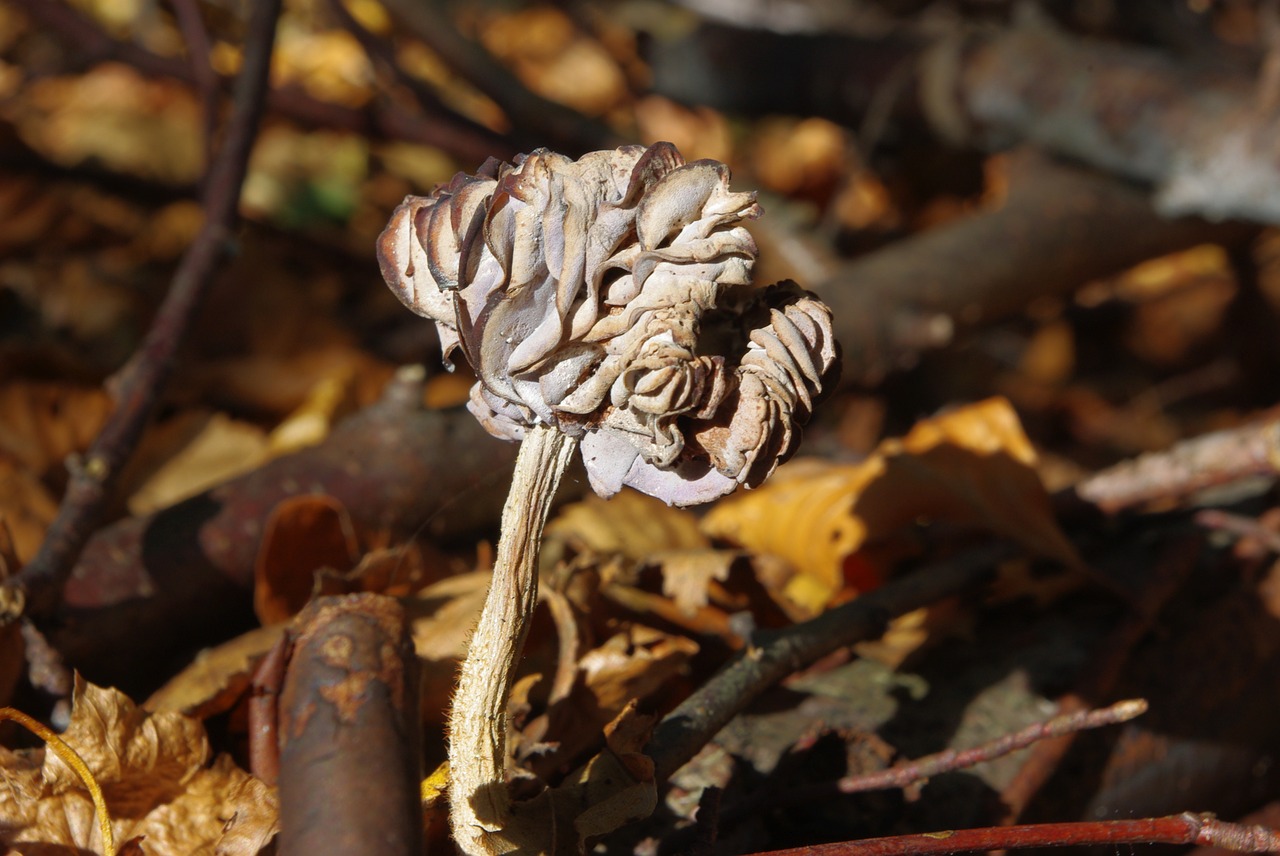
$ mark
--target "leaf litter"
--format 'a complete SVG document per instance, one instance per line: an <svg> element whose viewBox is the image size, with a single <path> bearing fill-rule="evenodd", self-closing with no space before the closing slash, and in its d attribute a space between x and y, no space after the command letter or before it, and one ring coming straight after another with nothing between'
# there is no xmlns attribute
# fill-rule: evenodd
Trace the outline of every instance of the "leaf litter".
<svg viewBox="0 0 1280 856"><path fill-rule="evenodd" d="M872 391L901 440L884 439L860 462L831 425L857 405L854 396L837 397L805 447L825 454L789 462L763 488L720 501L701 517L626 491L607 504L593 498L563 506L548 525L543 571L552 591L540 605L516 705L518 786L548 794L536 818L566 831L563 853L653 812L660 795L642 751L653 713L668 709L762 631L783 627L883 585L903 565L983 532L1007 537L1036 557L1010 573L1030 579L1051 564L1080 569L1084 564L1041 478L1058 455L1087 465L1240 419L1247 404L1208 396L1181 375L1221 342L1236 287L1220 249L1202 248L1149 265L1003 330L955 358L970 375L993 379L976 393L955 367L925 365L907 387ZM160 511L270 459L324 442L332 425L376 400L399 362L426 361L435 344L379 291L368 247L392 205L466 165L439 151L321 134L280 125L256 162L248 203L257 216L224 292L200 324L159 421L143 440L127 494L110 518ZM150 853L262 853L277 826L275 793L248 772L234 744L244 736L243 710L256 664L314 592L389 591L406 600L424 676L425 756L438 761L438 731L487 581L486 548L475 531L413 545L352 523L332 496L308 486L299 497L263 510L255 580L261 627L200 652L183 671L139 677L138 686L157 691L142 708L120 693L77 680L65 739L82 756L104 791L116 838ZM130 199L72 177L38 182L7 172L0 221L0 307L27 322L0 354L0 520L10 535L4 572L11 576L33 555L54 512L68 458L82 452L111 411L110 378L146 327L152 297L200 219L194 202ZM941 190L922 206L870 167L841 160L849 141L827 119L770 119L742 147L731 119L712 108L633 93L636 58L557 10L535 9L471 23L530 88L607 118L623 115L687 151L745 164L761 185L873 232L944 220L972 201ZM791 681L777 711L755 711L709 749L681 780L694 802L707 783L742 789L750 776L815 777L812 745L835 733L849 764L883 768L913 743L886 725L938 689L941 670L915 672L929 645L949 636L984 639L986 617L972 604L951 600L897 621L879 650L859 646L876 664L842 655ZM198 181L202 157L199 108L189 88L109 65L25 87L3 118L28 145L65 169L93 163L170 189ZM77 775L45 749L14 749L0 755L3 841L14 851L99 847L91 798ZM319 29L282 42L281 74L336 104L368 104L374 79L349 37ZM458 83L411 44L404 62L437 82ZM427 389L432 407L458 402L457 381L442 376ZM1089 327L1079 313L1128 307L1118 328ZM450 98L491 120L497 108L461 85ZM1255 558L1262 593L1274 612L1275 568ZM999 686L1024 714L1036 688ZM214 62L225 70L237 66L236 49L221 41ZM1055 589L1034 610L1052 610L1077 589ZM1145 398L1115 392L1173 376ZM1090 362L1101 348L1125 355L1105 368ZM1028 611L1024 586L999 609ZM811 722L814 734L777 725L784 716ZM922 419L907 418L955 401L974 401ZM17 651L17 626L8 624L3 649ZM213 751L204 720L220 733Z"/></svg>

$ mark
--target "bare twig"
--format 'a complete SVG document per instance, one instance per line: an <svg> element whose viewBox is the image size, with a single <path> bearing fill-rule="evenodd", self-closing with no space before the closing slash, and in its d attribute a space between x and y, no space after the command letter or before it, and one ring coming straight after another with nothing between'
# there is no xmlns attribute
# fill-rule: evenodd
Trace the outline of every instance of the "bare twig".
<svg viewBox="0 0 1280 856"><path fill-rule="evenodd" d="M1010 555L1014 549L1002 543L956 557L944 564L916 572L810 620L784 629L757 634L751 645L660 722L646 751L655 762L655 780L664 781L697 753L727 722L769 686L837 649L880 635L891 618L928 604L986 579L994 564Z"/></svg>
<svg viewBox="0 0 1280 856"><path fill-rule="evenodd" d="M913 364L923 352L950 344L959 331L1020 313L1036 298L1068 295L1087 282L1157 256L1205 242L1243 243L1256 231L1249 226L1209 224L1196 219L1170 220L1155 213L1146 192L1090 169L1060 163L1025 150L1011 160L1009 197L999 207L903 240L851 262L815 289L834 310L838 337L844 348L844 379L874 384L888 372Z"/></svg>
<svg viewBox="0 0 1280 856"><path fill-rule="evenodd" d="M485 130L475 130L475 123L451 111L435 113L429 122L400 110L392 99L383 99L364 110L350 108L313 98L298 90L277 89L270 92L268 102L271 112L308 126L341 129L373 138L392 138L438 147L459 157L479 162L496 152L511 150L513 145L501 135ZM134 44L113 39L88 18L59 0L15 0L32 19L78 47L81 67L108 60L127 64L146 76L171 78L195 85L195 79L191 66L181 58L161 56Z"/></svg>
<svg viewBox="0 0 1280 856"><path fill-rule="evenodd" d="M1213 845L1237 852L1280 852L1280 832L1263 826L1243 826L1218 820L1211 815L1187 813L1175 816L1148 819L1046 824L945 831L794 848L760 853L754 856L919 856L980 851L1025 849L1039 847L1138 844L1152 843Z"/></svg>
<svg viewBox="0 0 1280 856"><path fill-rule="evenodd" d="M63 502L37 554L12 583L25 590L29 607L37 616L51 613L78 555L97 524L120 471L130 457L173 368L175 354L217 268L228 248L237 218L241 188L263 107L281 0L266 0L253 6L244 53L244 61L223 143L206 176L204 205L206 222L181 260L168 292L144 341L118 377L115 412L82 461L74 467Z"/></svg>
<svg viewBox="0 0 1280 856"><path fill-rule="evenodd" d="M1157 561L1151 575L1129 616L1118 625L1099 646L1091 662L1081 671L1084 676L1075 689L1058 700L1057 716L1079 715L1110 693L1116 685L1134 647L1149 631L1152 623L1193 570L1203 540L1197 536L1177 539L1167 545ZM1069 732L1037 742L1014 778L1001 792L1001 800L1008 807L1003 822L1014 823L1056 769L1075 741L1076 732Z"/></svg>
<svg viewBox="0 0 1280 856"><path fill-rule="evenodd" d="M522 149L530 143L577 154L587 150L614 148L630 141L603 125L562 104L546 99L531 92L518 79L477 44L461 35L439 3L416 0L388 0L384 4L388 10L403 26L473 85L499 105L509 118L517 135L517 142Z"/></svg>
<svg viewBox="0 0 1280 856"><path fill-rule="evenodd" d="M185 42L192 75L203 105L205 124L206 154L207 162L212 162L220 105L221 82L211 63L211 43L198 4L193 0L173 0L174 13Z"/></svg>
<svg viewBox="0 0 1280 856"><path fill-rule="evenodd" d="M1073 488L1076 496L1110 514L1156 500L1173 501L1205 489L1253 476L1275 476L1280 474L1280 417L1273 415L1264 421L1200 436L1176 444L1168 449L1143 455L1108 468L1084 479Z"/></svg>
<svg viewBox="0 0 1280 856"><path fill-rule="evenodd" d="M835 784L840 793L849 794L882 789L903 787L943 773L966 768L1006 755L1046 739L1126 722L1146 712L1148 705L1144 699L1132 699L1119 702L1103 709L1065 713L1010 734L1005 735L976 747L962 750L950 749L874 773L842 778Z"/></svg>

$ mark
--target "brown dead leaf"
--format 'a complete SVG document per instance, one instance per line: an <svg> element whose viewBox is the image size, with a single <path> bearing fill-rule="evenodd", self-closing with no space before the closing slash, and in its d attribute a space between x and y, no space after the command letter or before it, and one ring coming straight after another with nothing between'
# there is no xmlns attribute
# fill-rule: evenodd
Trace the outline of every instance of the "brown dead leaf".
<svg viewBox="0 0 1280 856"><path fill-rule="evenodd" d="M32 472L11 461L0 456L0 520L7 526L14 554L20 562L29 561L35 554L43 540L45 531L57 512L57 504L49 492Z"/></svg>
<svg viewBox="0 0 1280 856"><path fill-rule="evenodd" d="M547 98L568 105L588 115L600 115L623 102L627 95L626 75L600 43L580 30L567 14L549 5L541 5L507 14L493 15L477 31L485 47L510 66L530 89Z"/></svg>
<svg viewBox="0 0 1280 856"><path fill-rule="evenodd" d="M225 643L198 653L192 662L149 697L143 705L152 712L172 711L203 719L229 709L250 686L257 663L276 642L287 625L278 624L253 629Z"/></svg>
<svg viewBox="0 0 1280 856"><path fill-rule="evenodd" d="M46 478L55 472L62 473L69 455L86 450L112 411L112 402L105 392L98 388L59 383L31 381L15 381L0 385L0 458L8 457L40 478Z"/></svg>
<svg viewBox="0 0 1280 856"><path fill-rule="evenodd" d="M155 440L168 454L130 495L127 505L132 514L141 516L167 507L225 481L255 469L269 458L266 433L253 424L233 419L225 414L204 412L178 419Z"/></svg>
<svg viewBox="0 0 1280 856"><path fill-rule="evenodd" d="M685 637L667 634L653 628L634 625L606 640L604 644L586 653L579 662L585 685L610 720L634 700L647 698L686 668L690 658L700 649L697 643Z"/></svg>
<svg viewBox="0 0 1280 856"><path fill-rule="evenodd" d="M420 660L422 709L425 722L435 724L443 722L452 696L458 666L465 654L487 592L491 576L489 572L475 572L447 578L421 591L404 603L411 622L411 632L416 652Z"/></svg>
<svg viewBox="0 0 1280 856"><path fill-rule="evenodd" d="M563 556L566 546L577 552L589 551L602 555L618 555L639 562L657 551L697 550L709 547L709 541L699 530L697 520L692 514L666 505L661 501L627 488L606 502L593 494L582 501L565 506L546 526L543 545L544 567Z"/></svg>
<svg viewBox="0 0 1280 856"><path fill-rule="evenodd" d="M882 570L859 552L872 543L921 518L979 525L1016 540L1035 551L1077 568L1081 563L1072 546L1056 525L1047 495L1034 469L1036 455L1012 408L1003 399L993 398L918 423L904 439L884 441L866 461L849 467L804 459L785 466L762 488L721 501L703 520L704 531L755 550L788 558L799 573L788 583L787 595L810 610L819 611L848 586L858 590L874 584Z"/></svg>
<svg viewBox="0 0 1280 856"><path fill-rule="evenodd" d="M199 177L204 160L201 106L190 88L171 80L147 78L127 66L105 62L76 77L47 77L33 81L24 91L14 110L19 135L33 148L60 165L73 166L92 159L108 169L176 185L194 183Z"/></svg>
<svg viewBox="0 0 1280 856"><path fill-rule="evenodd" d="M267 523L255 565L254 606L256 614L264 626L287 621L309 601L315 589L317 572L328 567L341 573L350 570L358 560L358 543L350 515L340 501L328 495L305 495L284 500L273 509Z"/></svg>
<svg viewBox="0 0 1280 856"><path fill-rule="evenodd" d="M672 599L679 610L690 615L708 603L708 586L713 581L725 582L729 577L730 568L737 556L732 552L704 549L700 550L662 551L651 556L649 561L660 566L663 574L663 594Z"/></svg>
<svg viewBox="0 0 1280 856"><path fill-rule="evenodd" d="M175 713L150 714L117 691L98 688L77 677L70 725L61 737L86 763L105 794L116 840L145 839L145 852L154 856L186 856L190 854L257 856L274 834L276 812L274 795L225 756L206 766L210 751L204 729L197 720ZM43 848L60 847L101 850L91 801L79 777L53 753L17 753L0 750L0 766L6 785L0 791L0 842L22 852L48 852Z"/></svg>

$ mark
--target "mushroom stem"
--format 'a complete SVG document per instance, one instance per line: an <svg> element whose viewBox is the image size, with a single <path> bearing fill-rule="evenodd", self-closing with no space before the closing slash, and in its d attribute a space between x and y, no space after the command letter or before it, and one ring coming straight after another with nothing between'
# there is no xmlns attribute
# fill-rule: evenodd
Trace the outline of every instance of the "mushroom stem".
<svg viewBox="0 0 1280 856"><path fill-rule="evenodd" d="M460 676L449 721L450 819L458 849L469 856L507 852L509 848L501 833L512 815L505 774L508 699L537 595L537 561L543 529L559 483L578 442L552 427L540 425L527 429L518 454L512 484L504 509L492 582Z"/></svg>

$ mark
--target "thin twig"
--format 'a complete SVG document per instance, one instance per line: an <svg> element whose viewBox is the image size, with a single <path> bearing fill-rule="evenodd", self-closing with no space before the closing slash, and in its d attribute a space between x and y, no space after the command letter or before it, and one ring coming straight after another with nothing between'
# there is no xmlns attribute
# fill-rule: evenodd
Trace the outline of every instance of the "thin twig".
<svg viewBox="0 0 1280 856"><path fill-rule="evenodd" d="M195 0L173 0L173 9L186 46L191 72L203 106L205 124L206 154L206 163L212 163L221 99L221 82L211 63L211 44L205 23Z"/></svg>
<svg viewBox="0 0 1280 856"><path fill-rule="evenodd" d="M1131 699L1097 710L1081 711L1063 714L968 749L951 749L894 765L887 769L867 774L848 776L838 780L788 788L779 794L775 788L764 788L724 813L721 824L731 828L761 810L775 811L792 806L810 804L830 798L836 794L848 794L907 787L944 773L963 769L1004 756L1043 740L1081 731L1108 726L1128 721L1146 712L1148 705L1144 699Z"/></svg>
<svg viewBox="0 0 1280 856"><path fill-rule="evenodd" d="M655 763L655 780L664 781L688 761L734 716L769 686L838 649L881 634L890 619L955 593L985 579L997 562L1012 555L1014 548L1000 542L889 583L879 589L803 623L775 631L757 634L751 645L660 722L646 751Z"/></svg>
<svg viewBox="0 0 1280 856"><path fill-rule="evenodd" d="M546 99L530 91L510 72L475 42L462 36L438 3L419 0L385 0L384 5L394 18L470 83L499 105L518 132L535 135L537 143L566 152L613 148L631 142L604 125L560 103Z"/></svg>
<svg viewBox="0 0 1280 856"><path fill-rule="evenodd" d="M1237 852L1280 852L1280 833L1267 827L1242 825L1219 821L1211 815L1186 812L1176 816L1146 819L1044 824L944 831L802 847L759 853L753 856L919 856L993 850L1009 850L1042 847L1161 843L1191 845L1213 845Z"/></svg>
<svg viewBox="0 0 1280 856"><path fill-rule="evenodd" d="M1272 414L1266 420L1231 429L1214 432L1180 442L1167 449L1122 462L1086 478L1073 488L1076 496L1110 514L1156 500L1175 500L1205 489L1254 476L1274 477L1280 473L1280 416Z"/></svg>
<svg viewBox="0 0 1280 856"><path fill-rule="evenodd" d="M244 52L243 68L237 83L232 110L222 146L211 163L205 184L205 223L180 262L168 292L143 343L117 377L116 410L81 462L74 466L64 500L37 554L12 582L26 592L29 610L36 616L48 614L58 603L60 593L81 550L97 525L120 472L129 459L171 373L176 352L229 245L237 219L241 188L264 104L280 0L264 0L253 5Z"/></svg>
<svg viewBox="0 0 1280 856"><path fill-rule="evenodd" d="M1057 715L1066 716L1083 712L1113 691L1134 647L1150 630L1152 623L1194 569L1202 542L1198 535L1172 541L1156 561L1155 566L1131 613L1117 625L1098 648L1091 662L1082 670L1083 678L1075 688L1057 701ZM1003 822L1015 822L1056 769L1075 741L1076 733L1070 732L1037 742L1014 778L1001 792L1001 801L1008 807Z"/></svg>
<svg viewBox="0 0 1280 856"><path fill-rule="evenodd" d="M492 136L495 143L487 155L510 160L517 153L514 145L498 138L492 130L451 110L430 87L418 78L406 72L396 59L394 46L367 30L351 13L342 0L330 0L330 7L342 27L348 31L359 43L373 66L383 68L394 81L410 93L423 113L429 116L449 116L450 125L479 137Z"/></svg>
<svg viewBox="0 0 1280 856"><path fill-rule="evenodd" d="M1126 722L1146 712L1148 705L1144 699L1130 699L1096 710L1067 713L1000 737L976 747L962 750L950 749L874 773L841 778L835 786L842 793L848 794L906 786L943 773L963 769L1009 754L1045 739Z"/></svg>
<svg viewBox="0 0 1280 856"><path fill-rule="evenodd" d="M402 111L391 99L382 99L366 109L355 109L313 98L296 89L276 89L269 92L268 103L273 113L307 126L340 129L372 138L396 139L440 148L458 157L479 162L489 155L514 148L508 139L493 131L473 131L474 123L451 111L433 114L430 122ZM181 58L155 54L138 45L114 39L102 30L89 18L59 0L14 0L33 21L78 47L77 68L109 60L124 64L149 77L165 77L195 85L192 67Z"/></svg>

